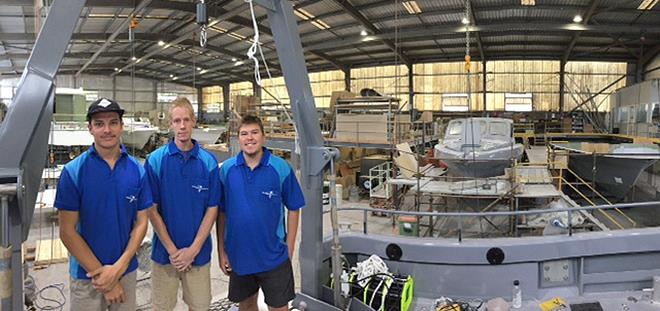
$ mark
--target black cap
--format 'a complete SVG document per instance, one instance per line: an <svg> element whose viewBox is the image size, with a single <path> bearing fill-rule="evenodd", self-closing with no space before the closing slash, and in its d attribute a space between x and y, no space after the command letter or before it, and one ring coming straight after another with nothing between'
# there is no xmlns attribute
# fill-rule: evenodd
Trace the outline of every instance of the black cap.
<svg viewBox="0 0 660 311"><path fill-rule="evenodd" d="M98 99L91 104L88 109L87 115L86 117L87 121L90 121L92 116L97 113L104 112L117 112L120 118L124 115L124 110L120 107L118 103L110 99L104 98L103 97Z"/></svg>

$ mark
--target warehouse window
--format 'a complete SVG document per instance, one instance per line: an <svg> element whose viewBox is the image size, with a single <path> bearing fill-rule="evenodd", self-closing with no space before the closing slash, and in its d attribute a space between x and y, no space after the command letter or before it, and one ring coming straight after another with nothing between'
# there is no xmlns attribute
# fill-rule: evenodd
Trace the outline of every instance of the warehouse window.
<svg viewBox="0 0 660 311"><path fill-rule="evenodd" d="M464 112L469 110L468 97L467 93L449 93L442 95L442 111L451 112Z"/></svg>
<svg viewBox="0 0 660 311"><path fill-rule="evenodd" d="M520 112L528 112L533 110L533 97L532 93L505 93L504 98L505 107L505 111Z"/></svg>

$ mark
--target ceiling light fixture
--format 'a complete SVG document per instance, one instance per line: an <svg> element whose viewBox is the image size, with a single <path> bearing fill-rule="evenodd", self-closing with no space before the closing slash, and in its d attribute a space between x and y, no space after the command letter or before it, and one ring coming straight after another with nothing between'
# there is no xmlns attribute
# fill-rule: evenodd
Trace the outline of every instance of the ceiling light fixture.
<svg viewBox="0 0 660 311"><path fill-rule="evenodd" d="M237 57L236 59L235 57L231 59L233 61L231 62L236 62L237 61Z"/></svg>
<svg viewBox="0 0 660 311"><path fill-rule="evenodd" d="M468 18L467 17L463 17L461 21L462 24L466 25L470 24L470 22Z"/></svg>
<svg viewBox="0 0 660 311"><path fill-rule="evenodd" d="M311 23L318 28L322 30L326 30L330 28L330 26L326 23L323 21L319 19L315 20L312 20Z"/></svg>
<svg viewBox="0 0 660 311"><path fill-rule="evenodd" d="M115 71L119 71L119 68L115 67L114 70Z"/></svg>
<svg viewBox="0 0 660 311"><path fill-rule="evenodd" d="M368 34L368 32L367 31L363 29L362 31L361 29L360 35L363 36L367 36Z"/></svg>
<svg viewBox="0 0 660 311"><path fill-rule="evenodd" d="M413 1L407 1L401 2L408 13L413 15L422 13L421 9L415 0L411 0Z"/></svg>
<svg viewBox="0 0 660 311"><path fill-rule="evenodd" d="M236 66L239 66L243 64L243 61L237 61L237 63L236 61L234 65Z"/></svg>
<svg viewBox="0 0 660 311"><path fill-rule="evenodd" d="M172 80L176 80L179 78L175 76L175 77L172 78Z"/></svg>
<svg viewBox="0 0 660 311"><path fill-rule="evenodd" d="M660 1L658 0L643 0L641 4L639 5L638 10L650 10Z"/></svg>
<svg viewBox="0 0 660 311"><path fill-rule="evenodd" d="M573 22L578 23L582 22L583 21L582 16L578 14L579 15L575 15L573 19Z"/></svg>
<svg viewBox="0 0 660 311"><path fill-rule="evenodd" d="M534 6L536 5L535 0L521 0L521 5L526 6Z"/></svg>
<svg viewBox="0 0 660 311"><path fill-rule="evenodd" d="M159 40L158 43L159 46L164 46L165 44L166 43L162 40Z"/></svg>
<svg viewBox="0 0 660 311"><path fill-rule="evenodd" d="M134 56L130 59L133 61L137 60L138 59Z"/></svg>
<svg viewBox="0 0 660 311"><path fill-rule="evenodd" d="M170 74L169 77L172 78L175 76L172 74Z"/></svg>

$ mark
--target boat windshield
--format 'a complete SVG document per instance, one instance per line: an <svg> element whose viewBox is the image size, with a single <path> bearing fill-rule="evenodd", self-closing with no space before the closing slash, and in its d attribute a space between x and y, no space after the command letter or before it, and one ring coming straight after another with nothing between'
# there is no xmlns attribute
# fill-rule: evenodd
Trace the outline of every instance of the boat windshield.
<svg viewBox="0 0 660 311"><path fill-rule="evenodd" d="M480 120L479 123L480 130L479 131L481 136L485 136L487 133L488 129L488 125L486 121L484 120Z"/></svg>
<svg viewBox="0 0 660 311"><path fill-rule="evenodd" d="M456 135L460 135L462 133L463 123L462 121L454 121L449 124L447 132L447 135L452 135L452 136Z"/></svg>
<svg viewBox="0 0 660 311"><path fill-rule="evenodd" d="M491 122L490 125L490 135L505 136L510 136L510 132L508 124L504 122Z"/></svg>

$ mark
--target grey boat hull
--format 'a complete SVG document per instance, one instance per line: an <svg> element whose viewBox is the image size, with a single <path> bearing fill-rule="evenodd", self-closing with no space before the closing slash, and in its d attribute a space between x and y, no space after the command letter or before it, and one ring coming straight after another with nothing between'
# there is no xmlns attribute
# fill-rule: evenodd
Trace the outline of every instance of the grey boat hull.
<svg viewBox="0 0 660 311"><path fill-rule="evenodd" d="M577 174L581 177L590 181L594 181L599 188L604 189L608 193L618 198L623 198L628 194L642 172L657 161L657 159L641 158L633 158L615 157L600 155L596 156L595 161L595 172L593 171L594 163L594 157L591 155L571 154L569 161L569 167Z"/></svg>
<svg viewBox="0 0 660 311"><path fill-rule="evenodd" d="M340 237L343 253L350 259L364 260L373 253L384 259L390 270L405 275L412 275L415 283L413 311L427 307L439 296L487 299L498 297L511 297L512 280L520 280L524 303L530 302L525 310L538 310L538 300L544 300L559 295L569 301L591 293L627 291L627 298L632 292L653 286L653 278L660 270L660 228L639 229L601 232L578 233L571 236L562 235L539 237L484 239L469 239L458 243L456 239L442 238L426 238L416 239L356 233L341 233ZM401 259L388 259L387 247L393 244L401 248ZM330 258L331 238L324 241L322 258ZM323 275L330 275L329 265L324 268Z"/></svg>

